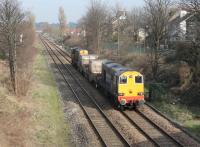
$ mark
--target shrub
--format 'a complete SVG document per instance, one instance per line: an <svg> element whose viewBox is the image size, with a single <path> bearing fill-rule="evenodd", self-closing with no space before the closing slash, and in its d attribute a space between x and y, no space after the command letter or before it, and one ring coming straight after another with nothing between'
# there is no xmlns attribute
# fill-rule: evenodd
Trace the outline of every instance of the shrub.
<svg viewBox="0 0 200 147"><path fill-rule="evenodd" d="M26 95L28 91L30 86L32 75L32 67L29 67L25 69L18 70L17 75L17 95L22 96L26 96Z"/></svg>
<svg viewBox="0 0 200 147"><path fill-rule="evenodd" d="M196 106L200 106L200 86L195 84L193 85L188 89L184 91L182 95L182 99L183 103L184 103L188 105Z"/></svg>
<svg viewBox="0 0 200 147"><path fill-rule="evenodd" d="M180 80L179 76L176 70L170 69L166 70L163 70L159 72L158 81L163 83L167 85L167 87L171 87L176 86L179 84Z"/></svg>
<svg viewBox="0 0 200 147"><path fill-rule="evenodd" d="M32 73L32 67L35 55L36 55L36 48L33 47L33 46L35 39L34 17L31 13L28 13L20 28L18 28L18 32L23 35L22 41L20 45L17 49L17 72L16 79L17 93L15 94L22 96L26 95L27 92L30 84Z"/></svg>
<svg viewBox="0 0 200 147"><path fill-rule="evenodd" d="M165 85L161 83L151 83L148 85L149 89L149 99L155 101L159 100L163 101L162 98L166 99L164 98L166 97L162 97L167 94L166 89L166 85Z"/></svg>

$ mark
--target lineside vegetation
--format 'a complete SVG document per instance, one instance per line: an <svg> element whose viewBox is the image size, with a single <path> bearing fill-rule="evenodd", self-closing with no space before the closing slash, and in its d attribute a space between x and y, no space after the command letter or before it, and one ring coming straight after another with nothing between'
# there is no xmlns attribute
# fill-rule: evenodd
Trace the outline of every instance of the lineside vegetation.
<svg viewBox="0 0 200 147"><path fill-rule="evenodd" d="M67 146L68 138L68 132L67 127L64 121L64 118L58 95L56 86L51 74L45 62L42 52L42 47L36 39L35 28L35 16L30 12L26 12L21 8L21 4L16 0L1 0L0 3L0 146L6 147L21 146L41 147L46 146L50 147L61 146Z"/></svg>

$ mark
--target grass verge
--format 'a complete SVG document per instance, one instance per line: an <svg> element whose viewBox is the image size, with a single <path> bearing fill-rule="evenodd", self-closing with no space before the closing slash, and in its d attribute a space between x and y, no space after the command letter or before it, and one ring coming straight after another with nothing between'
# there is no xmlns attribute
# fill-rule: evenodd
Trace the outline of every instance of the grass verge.
<svg viewBox="0 0 200 147"><path fill-rule="evenodd" d="M55 81L45 61L45 59L43 55L42 56L43 49L42 51L42 46L38 41L36 44L36 49L37 47L39 53L36 58L34 66L34 81L33 88L30 92L35 103L37 103L37 109L35 114L34 115L34 123L36 127L35 131L34 132L37 145L57 147L62 147L67 146L68 141L68 131L67 126L64 120L64 114L62 111L56 86Z"/></svg>

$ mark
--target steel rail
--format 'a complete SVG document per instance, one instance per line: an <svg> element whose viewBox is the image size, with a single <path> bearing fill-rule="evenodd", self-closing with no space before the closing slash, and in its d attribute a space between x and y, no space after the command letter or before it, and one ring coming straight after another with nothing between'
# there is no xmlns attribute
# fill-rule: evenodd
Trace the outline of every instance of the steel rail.
<svg viewBox="0 0 200 147"><path fill-rule="evenodd" d="M147 117L140 111L137 109L134 111L137 113L142 117L154 127L163 134L170 138L173 142L174 140L174 144L175 142L178 146L182 147L186 146L183 144L175 138L172 136L166 131L151 120Z"/></svg>
<svg viewBox="0 0 200 147"><path fill-rule="evenodd" d="M159 115L170 122L171 123L176 127L182 131L187 135L193 139L198 143L200 143L200 139L193 135L185 129L179 124L174 121L161 112L150 104L148 103L146 103L147 108L148 107L157 114Z"/></svg>
<svg viewBox="0 0 200 147"><path fill-rule="evenodd" d="M160 132L168 137L176 144L179 146L184 147L185 145L183 144L174 137L172 136L162 128L158 125L155 123L141 112L138 110L134 111L136 112L142 117L155 128ZM139 131L143 133L145 137L146 137L153 142L156 146L161 146L158 143L141 128L127 115L123 112L121 112L123 116L129 120L129 122L138 128ZM69 54L55 44L56 43L50 42L52 44L57 48L56 50L69 62L71 61L64 55L66 55L70 58L71 58ZM162 116L168 120L165 116L162 115L162 113L158 113L157 111L154 107L154 110L151 106L150 108L151 108L156 112L157 112L157 114ZM193 137L189 135L191 138L196 139L194 138ZM188 133L187 132L183 132L186 133L188 136ZM183 131L182 128L181 130Z"/></svg>
<svg viewBox="0 0 200 147"><path fill-rule="evenodd" d="M127 146L131 146L128 142L121 134L114 126L112 123L100 107L97 103L82 86L79 82L79 80L78 82L75 76L74 78L74 76L66 65L64 65L62 61L59 59L55 53L56 52L53 52L52 48L47 44L49 48L56 57L66 69L67 69L71 76L74 80L87 95L90 99L96 106L97 107L99 112L100 112L105 119L109 125L120 139L122 140L123 144L125 144ZM76 98L78 98L79 99L76 93L74 94L76 94ZM73 89L72 86L71 87L70 85L71 89ZM75 92L74 89L73 91ZM80 100L79 101L81 104Z"/></svg>
<svg viewBox="0 0 200 147"><path fill-rule="evenodd" d="M64 75L64 74L61 69L58 65L53 57L48 49L47 49L48 47L46 43L40 35L40 38L48 53L55 64L57 69L58 69L64 80L70 88L72 92L76 98L77 102L78 100L79 105L83 111L85 115L93 129L96 134L100 140L100 142L104 145L102 146L106 146L106 144L99 133L96 127L95 126L87 113L87 112L84 107L81 103L77 95L72 87L69 83Z"/></svg>

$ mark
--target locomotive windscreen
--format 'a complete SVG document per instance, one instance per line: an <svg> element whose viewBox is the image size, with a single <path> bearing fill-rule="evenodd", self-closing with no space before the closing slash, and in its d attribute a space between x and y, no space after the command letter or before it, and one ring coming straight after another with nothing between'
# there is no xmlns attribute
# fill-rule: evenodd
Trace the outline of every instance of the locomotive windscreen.
<svg viewBox="0 0 200 147"><path fill-rule="evenodd" d="M143 83L143 79L142 76L136 76L135 79L135 83L139 83L137 84L142 83Z"/></svg>
<svg viewBox="0 0 200 147"><path fill-rule="evenodd" d="M120 79L120 84L127 84L127 77L125 76L121 76Z"/></svg>

